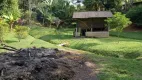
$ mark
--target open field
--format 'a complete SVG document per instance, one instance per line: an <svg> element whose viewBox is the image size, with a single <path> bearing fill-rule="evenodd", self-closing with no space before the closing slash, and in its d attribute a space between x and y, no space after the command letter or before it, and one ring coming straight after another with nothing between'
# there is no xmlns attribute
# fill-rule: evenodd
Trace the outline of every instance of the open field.
<svg viewBox="0 0 142 80"><path fill-rule="evenodd" d="M6 35L5 42L5 43L9 45L10 46L12 46L19 49L19 48L23 48L36 47L42 47L53 48L57 47L55 45L45 41L39 39L35 39L35 38L29 35L26 39L23 39L19 42L17 38L15 38L14 33L10 33L10 35L9 33L7 37ZM2 53L3 51L4 50L0 50Z"/></svg>
<svg viewBox="0 0 142 80"><path fill-rule="evenodd" d="M100 73L99 72L98 76L100 79L101 80L141 80L142 78L142 60L138 60L135 58L141 58L142 54L142 48L141 50L142 45L141 36L141 32L137 32L129 33L122 33L120 38L110 36L109 38L74 38L72 35L73 29L63 29L56 31L58 30L53 29L41 28L37 27L33 27L30 33L30 35L34 37L45 41L56 45L63 43L67 43L66 47L73 48L71 49L76 49L86 51L89 51L89 53L87 52L86 57L96 63L98 68L97 69ZM111 33L111 35L116 35L116 33ZM123 36L123 34L124 34L126 35ZM123 37L122 39L122 35Z"/></svg>
<svg viewBox="0 0 142 80"><path fill-rule="evenodd" d="M128 37L130 36L130 38L124 38L111 37L111 36L108 38L75 38L72 36L73 30L71 29L67 29L56 31L52 29L53 30L44 28L39 29L37 26L35 29L34 27L30 33L30 35L31 35L36 38L52 43L57 45L60 44L65 43L69 44L66 46L74 49L76 49L83 50L107 56L122 57L123 57L128 53L135 53L142 54L142 48L141 50L142 45L142 41L141 40L131 39L130 39L132 36L128 35ZM142 36L140 34L136 36L138 37ZM136 33L133 34L136 35Z"/></svg>
<svg viewBox="0 0 142 80"><path fill-rule="evenodd" d="M136 58L141 58L142 56L142 51L141 46L142 48L142 42L140 38L141 36L141 32L136 32L132 33L129 35L124 35L127 37L123 38L121 37L119 38L110 36L109 38L75 38L72 36L73 30L74 29L62 29L58 30L45 28L41 27L32 27L30 34L26 39L21 40L19 43L17 37L16 39L13 33L11 33L5 38L6 44L18 48L37 47L57 48L69 49L70 48L78 50L85 51L85 55L87 59L89 59L95 63L96 65L96 70L93 71L99 72L97 75L100 80L142 80L142 60ZM62 43L67 43L66 47L58 47L57 45L61 44ZM138 36L134 38L136 39L132 39L132 36L134 36L136 35ZM111 33L112 36L112 34L116 35L115 33ZM122 33L122 37L123 35L125 33Z"/></svg>

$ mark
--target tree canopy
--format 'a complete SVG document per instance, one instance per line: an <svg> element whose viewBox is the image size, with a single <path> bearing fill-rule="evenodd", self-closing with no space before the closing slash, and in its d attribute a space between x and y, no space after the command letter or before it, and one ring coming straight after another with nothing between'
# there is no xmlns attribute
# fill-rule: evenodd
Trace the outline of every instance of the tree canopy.
<svg viewBox="0 0 142 80"><path fill-rule="evenodd" d="M11 14L15 16L13 17L20 17L20 11L18 3L18 0L1 0L0 3L0 14L3 15L11 15Z"/></svg>

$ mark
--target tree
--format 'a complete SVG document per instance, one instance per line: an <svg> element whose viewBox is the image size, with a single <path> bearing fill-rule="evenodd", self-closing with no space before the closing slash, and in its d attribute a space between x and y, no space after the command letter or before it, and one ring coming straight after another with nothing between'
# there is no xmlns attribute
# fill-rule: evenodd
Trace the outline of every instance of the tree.
<svg viewBox="0 0 142 80"><path fill-rule="evenodd" d="M99 11L102 7L103 6L100 0L86 0L83 2L86 7L87 10Z"/></svg>
<svg viewBox="0 0 142 80"><path fill-rule="evenodd" d="M70 5L70 2L66 0L59 0L58 3L55 3L57 4L52 7L52 11L55 16L56 17L60 19L65 23L63 24L67 24L70 25L72 21L72 16L74 11L75 13L76 9L73 5Z"/></svg>
<svg viewBox="0 0 142 80"><path fill-rule="evenodd" d="M58 18L62 20L64 20L64 22L72 22L69 20L72 20L72 16L74 11L75 11L75 7L72 5L70 5L70 2L66 0L44 0L43 2L39 3L37 9L42 15L43 16L41 16L43 20L43 25L46 19L48 21L51 23L51 20L52 22L54 18Z"/></svg>
<svg viewBox="0 0 142 80"><path fill-rule="evenodd" d="M18 18L13 16L12 14L8 15L3 15L3 17L8 24L9 24L10 28L11 32L12 31L14 22L18 20Z"/></svg>
<svg viewBox="0 0 142 80"><path fill-rule="evenodd" d="M100 11L105 10L113 10L114 9L116 11L120 10L122 6L123 0L86 0L83 2L86 8L86 10Z"/></svg>
<svg viewBox="0 0 142 80"><path fill-rule="evenodd" d="M47 17L47 19L48 19L50 23L49 27L51 28L51 25L55 19L55 18L50 12Z"/></svg>
<svg viewBox="0 0 142 80"><path fill-rule="evenodd" d="M142 5L139 6L135 7L134 7L129 10L126 15L129 19L130 18L131 21L135 24L139 26L142 25Z"/></svg>
<svg viewBox="0 0 142 80"><path fill-rule="evenodd" d="M1 0L0 3L1 16L2 15L11 15L12 13L13 17L18 18L16 17L20 17L20 8L19 10L18 0Z"/></svg>
<svg viewBox="0 0 142 80"><path fill-rule="evenodd" d="M4 17L10 26L12 32L12 28L15 21L19 18L21 14L20 13L19 5L18 4L18 0L1 0L0 6L1 10L1 14L0 15L3 16L3 19Z"/></svg>
<svg viewBox="0 0 142 80"><path fill-rule="evenodd" d="M119 13L121 12L116 12L113 16L112 18L109 18L105 21L107 22L107 26L111 28L109 29L115 29L118 33L118 38L121 32L122 32L124 28L128 27L129 24L131 24L131 22L129 18L126 18L125 14Z"/></svg>
<svg viewBox="0 0 142 80"><path fill-rule="evenodd" d="M29 28L24 26L16 26L15 28L15 32L17 39L18 37L19 43L21 39L25 39L28 35Z"/></svg>

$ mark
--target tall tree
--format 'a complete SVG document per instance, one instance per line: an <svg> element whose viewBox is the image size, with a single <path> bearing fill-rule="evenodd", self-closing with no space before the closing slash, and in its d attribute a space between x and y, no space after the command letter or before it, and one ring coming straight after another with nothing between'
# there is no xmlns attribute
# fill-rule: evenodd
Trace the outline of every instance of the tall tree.
<svg viewBox="0 0 142 80"><path fill-rule="evenodd" d="M120 9L122 5L123 0L84 0L84 2L83 2L86 8L86 10L91 10L95 11L104 10L110 10L115 9L116 11Z"/></svg>

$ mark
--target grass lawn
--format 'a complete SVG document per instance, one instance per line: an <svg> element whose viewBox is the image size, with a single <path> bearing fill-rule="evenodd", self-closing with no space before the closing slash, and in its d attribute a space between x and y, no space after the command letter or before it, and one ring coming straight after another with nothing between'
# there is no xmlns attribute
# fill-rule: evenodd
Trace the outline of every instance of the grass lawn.
<svg viewBox="0 0 142 80"><path fill-rule="evenodd" d="M45 41L39 39L35 39L35 38L29 35L26 39L23 39L19 42L17 38L15 38L14 33L9 33L11 34L7 34L9 35L5 37L5 43L9 45L10 46L12 46L16 48L23 48L36 47L42 47L53 48L57 48L57 46L55 46L55 45ZM5 50L0 50L0 52L3 52Z"/></svg>
<svg viewBox="0 0 142 80"><path fill-rule="evenodd" d="M81 50L86 51L85 53L86 57L91 60L95 63L97 64L97 70L94 71L99 71L98 76L99 79L102 80L142 80L142 60L138 60L135 58L141 58L142 56L142 48L141 50L142 45L141 34L142 32L138 32L124 33L121 34L121 38L117 38L115 32L111 32L111 34L112 36L108 38L75 38L72 36L73 30L74 29L63 29L59 30L51 29L40 27L32 27L30 31L30 35L25 39L24 39L19 42L17 38L15 38L13 33L11 33L5 38L6 44L18 48L24 48L36 46L37 47L57 48L61 48L56 45L63 43L65 43L69 44L65 47L69 48Z"/></svg>
<svg viewBox="0 0 142 80"><path fill-rule="evenodd" d="M100 72L98 75L99 79L102 80L142 80L142 60L136 60L137 57L141 57L142 55L142 51L141 46L142 48L142 42L139 37L141 37L141 32L136 32L132 33L126 37L124 38L111 37L107 38L73 38L72 33L73 33L73 29L66 29L58 30L38 27L33 27L30 32L30 35L34 37L56 45L63 43L67 43L68 44L67 47L91 52L86 54L87 57L95 62L98 66L97 70L101 71ZM132 35L133 37L136 35L138 36L133 39L132 40ZM113 34L115 33L110 33Z"/></svg>
<svg viewBox="0 0 142 80"><path fill-rule="evenodd" d="M133 39L137 39L142 40L141 33L142 35L142 32L124 32L120 34L120 37L129 38ZM110 35L113 36L117 36L117 33L115 32L111 32Z"/></svg>
<svg viewBox="0 0 142 80"><path fill-rule="evenodd" d="M73 32L73 30L71 29L66 29L57 31L53 29L51 29L35 27L36 28L31 29L30 35L34 36L36 38L52 43L57 45L63 43L67 43L68 45L66 46L74 49L76 49L83 50L107 56L122 57L127 57L127 54L131 53L131 54L135 53L139 54L139 57L142 53L142 48L141 50L142 45L142 41L140 40L125 38L110 37L108 38L73 38L72 34ZM140 33L139 36L140 38Z"/></svg>

